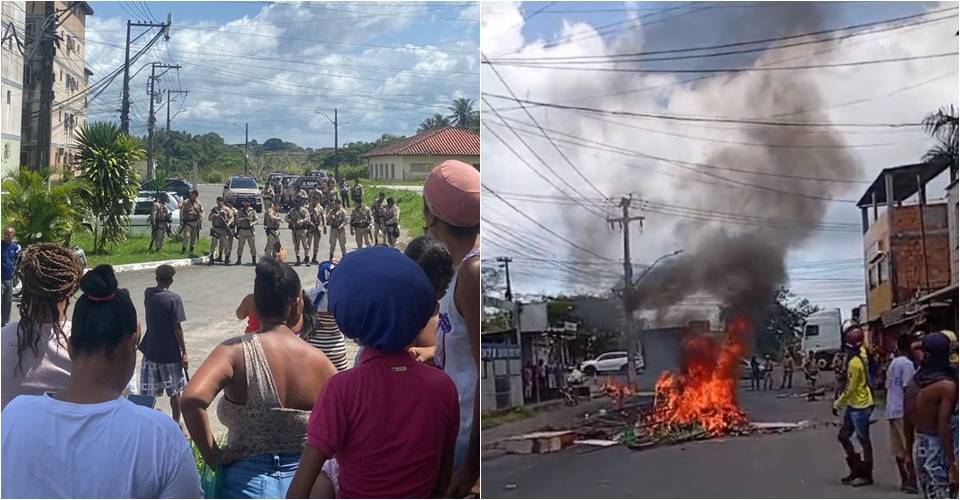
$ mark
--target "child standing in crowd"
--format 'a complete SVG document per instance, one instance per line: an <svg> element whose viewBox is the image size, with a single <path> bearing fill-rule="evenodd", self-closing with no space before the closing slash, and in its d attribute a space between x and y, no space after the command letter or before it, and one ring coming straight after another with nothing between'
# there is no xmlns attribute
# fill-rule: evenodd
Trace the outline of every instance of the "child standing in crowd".
<svg viewBox="0 0 960 500"><path fill-rule="evenodd" d="M442 372L415 360L407 351L437 309L436 293L428 278L415 262L390 247L370 247L347 254L332 274L328 285L329 309L341 330L347 337L357 339L365 346L358 365L333 377L323 391L312 412L302 461L288 492L288 498L325 497L423 498L443 496L449 484L459 419L457 391L451 379Z"/></svg>
<svg viewBox="0 0 960 500"><path fill-rule="evenodd" d="M146 289L144 302L147 328L139 349L143 355L140 386L141 394L159 397L166 393L170 399L171 413L175 422L180 423L180 396L186 386L186 371L188 367L188 358L181 323L186 320L183 303L180 296L170 290L176 270L171 265L161 265L155 270L157 286Z"/></svg>
<svg viewBox="0 0 960 500"><path fill-rule="evenodd" d="M17 397L4 409L2 421L2 496L8 498L203 498L199 477L189 445L176 424L167 415L131 402L120 395L135 369L137 348L140 338L136 311L127 290L120 290L111 266L99 265L80 280L84 294L75 305L69 347L73 363L68 383L62 389L42 395Z"/></svg>
<svg viewBox="0 0 960 500"><path fill-rule="evenodd" d="M339 261L334 260L319 263L316 286L307 292L306 300L310 307L307 308L312 316L311 328L305 331L302 337L314 347L322 351L339 371L347 369L349 365L344 337L332 315L327 311L328 305L327 288L330 276Z"/></svg>
<svg viewBox="0 0 960 500"><path fill-rule="evenodd" d="M453 275L452 259L444 244L440 241L430 236L421 236L411 241L405 249L404 254L414 260L421 268L430 280L434 287L438 302L444 297ZM429 321L426 328L419 334L411 350L421 362L433 363L435 351L437 330L439 326L439 314L435 314Z"/></svg>

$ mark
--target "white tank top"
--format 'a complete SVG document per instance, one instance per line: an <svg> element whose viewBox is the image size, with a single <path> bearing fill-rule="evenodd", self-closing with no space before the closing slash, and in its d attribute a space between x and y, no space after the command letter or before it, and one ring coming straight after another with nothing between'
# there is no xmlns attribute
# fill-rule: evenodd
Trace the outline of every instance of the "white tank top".
<svg viewBox="0 0 960 500"><path fill-rule="evenodd" d="M466 324L455 303L456 288L460 268L469 259L480 255L479 249L473 249L464 257L452 279L447 291L440 304L440 318L436 341L435 362L454 382L458 392L460 411L460 424L455 453L454 466L459 466L464 462L469 451L471 428L473 422L474 406L478 377L476 361L472 352Z"/></svg>

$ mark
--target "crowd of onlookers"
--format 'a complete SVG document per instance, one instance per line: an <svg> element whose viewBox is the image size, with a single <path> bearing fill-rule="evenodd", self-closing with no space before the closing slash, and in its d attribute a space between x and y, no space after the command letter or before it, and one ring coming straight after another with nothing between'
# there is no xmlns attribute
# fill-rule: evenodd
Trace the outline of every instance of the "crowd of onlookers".
<svg viewBox="0 0 960 500"><path fill-rule="evenodd" d="M174 290L175 268L163 265L155 270L157 285L144 290L145 327L142 334L135 301L108 264L84 272L70 249L51 244L29 245L19 258L23 286L19 318L2 329L2 497L211 498L466 497L479 481L480 173L467 164L447 160L432 170L424 186L424 219L427 235L409 242L404 253L384 245L361 249L319 265L316 285L307 288L281 253L258 261L251 293L242 299L235 316L248 322L244 332L224 332L224 338L190 375L184 324L188 308ZM138 351L142 354L138 394L129 394ZM350 367L344 337L358 343L361 351ZM210 421L211 404L227 435L214 435ZM152 408L162 395L169 396L172 416ZM213 475L202 482L195 452ZM66 312L79 289L70 318Z"/></svg>

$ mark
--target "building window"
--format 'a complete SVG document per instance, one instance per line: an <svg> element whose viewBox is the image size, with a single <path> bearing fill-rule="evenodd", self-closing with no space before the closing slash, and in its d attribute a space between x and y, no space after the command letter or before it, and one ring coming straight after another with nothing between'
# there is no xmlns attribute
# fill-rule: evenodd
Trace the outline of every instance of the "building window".
<svg viewBox="0 0 960 500"><path fill-rule="evenodd" d="M395 173L395 164L391 163L390 166L390 177L391 179L396 178Z"/></svg>
<svg viewBox="0 0 960 500"><path fill-rule="evenodd" d="M877 287L877 265L873 265L868 268L868 273L869 289L873 289Z"/></svg>
<svg viewBox="0 0 960 500"><path fill-rule="evenodd" d="M11 92L9 89L6 94L6 102L9 106L11 103Z"/></svg>
<svg viewBox="0 0 960 500"><path fill-rule="evenodd" d="M885 257L880 259L877 263L877 271L878 277L877 281L878 285L889 281L889 257Z"/></svg>
<svg viewBox="0 0 960 500"><path fill-rule="evenodd" d="M3 158L7 160L10 156L10 144L4 144L3 151Z"/></svg>

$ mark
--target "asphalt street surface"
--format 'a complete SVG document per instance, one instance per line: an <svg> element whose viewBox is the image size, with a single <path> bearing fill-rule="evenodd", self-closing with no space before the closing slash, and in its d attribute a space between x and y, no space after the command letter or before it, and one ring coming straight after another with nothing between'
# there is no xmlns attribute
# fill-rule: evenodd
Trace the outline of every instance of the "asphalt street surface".
<svg viewBox="0 0 960 500"><path fill-rule="evenodd" d="M779 399L775 395L798 390L759 392L749 391L749 382L742 381L739 401L753 422L763 422L812 420L813 427L785 433L722 438L638 451L616 446L588 453L577 445L553 454L531 455L509 455L485 453L482 464L482 491L485 498L833 498L905 498L909 496L899 491L899 478L890 451L887 424L883 419L882 402L872 417L878 421L871 428L875 457L874 486L857 488L841 485L838 479L847 473L842 451L836 439L838 420L831 416L829 397L811 403L797 398ZM564 427L554 422L556 430Z"/></svg>
<svg viewBox="0 0 960 500"><path fill-rule="evenodd" d="M183 299L187 318L183 325L189 360L189 374L193 374L216 345L229 338L242 334L247 321L236 319L235 311L245 295L253 292L255 272L246 248L242 264L226 266L221 264L178 267L171 290L179 294ZM118 274L120 286L129 290L137 308L140 322L145 333L145 313L143 305L144 289L156 285L154 269L140 271L125 272ZM222 185L201 184L197 190L206 214L216 205L216 197L221 194ZM317 265L295 267L305 289L315 287ZM286 223L281 223L281 244L288 250L288 262L295 262L291 233L286 227ZM262 257L266 239L262 224L262 214L259 214L260 225L255 229L257 254ZM318 261L325 260L329 255L328 235L321 239ZM217 421L214 401L209 414L215 432L219 433L225 430ZM348 357L351 363L357 351L357 345L347 339ZM169 414L169 399L165 396L158 399L158 408ZM347 235L347 252L357 249L355 239ZM205 221L202 236L208 239L210 223ZM15 302L11 320L17 320L19 316ZM409 235L401 234L400 246L410 239ZM135 378L139 381L140 359L139 354ZM235 262L237 254L235 246L231 258ZM335 258L341 258L339 247ZM175 245L168 239L165 245ZM67 315L72 315L72 303Z"/></svg>

